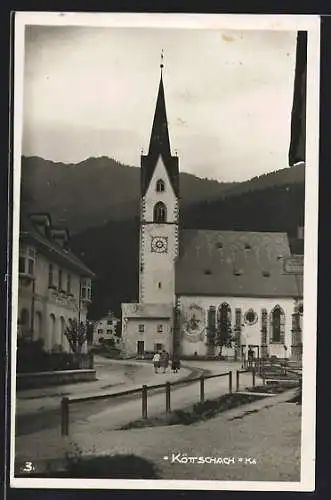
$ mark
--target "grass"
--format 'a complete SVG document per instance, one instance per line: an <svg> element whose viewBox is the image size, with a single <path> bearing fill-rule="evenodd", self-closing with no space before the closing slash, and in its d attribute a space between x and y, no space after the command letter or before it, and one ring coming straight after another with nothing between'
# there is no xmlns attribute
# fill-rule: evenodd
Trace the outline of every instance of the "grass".
<svg viewBox="0 0 331 500"><path fill-rule="evenodd" d="M259 386L244 389L247 391L256 393L275 394L280 394L288 390L297 386L299 382L295 381L285 381L287 382L283 384L280 382L274 382Z"/></svg>
<svg viewBox="0 0 331 500"><path fill-rule="evenodd" d="M209 400L195 404L187 410L176 410L169 414L151 418L149 419L141 419L128 423L121 427L121 430L127 430L135 428L153 427L169 425L190 425L196 422L208 420L223 412L237 407L264 398L260 395L244 394L233 393L224 395L214 400Z"/></svg>
<svg viewBox="0 0 331 500"><path fill-rule="evenodd" d="M299 405L302 405L302 386L298 387L298 388L294 397L287 402L291 403L295 403Z"/></svg>

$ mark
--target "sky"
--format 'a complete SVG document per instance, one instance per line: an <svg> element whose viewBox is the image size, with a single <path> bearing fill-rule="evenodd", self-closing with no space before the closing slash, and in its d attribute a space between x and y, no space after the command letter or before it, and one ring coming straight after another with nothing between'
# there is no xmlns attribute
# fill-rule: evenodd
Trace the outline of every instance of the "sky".
<svg viewBox="0 0 331 500"><path fill-rule="evenodd" d="M25 37L23 144L23 155L36 155L54 161L76 163L89 157L108 156L128 165L139 166L141 150L147 153L160 76L160 53L164 50L164 66L163 75L171 148L178 153L181 171L222 181L240 181L288 166L288 153L290 141L290 122L293 94L296 39L296 32L266 31L229 31L192 29L112 28L55 26L28 26Z"/></svg>

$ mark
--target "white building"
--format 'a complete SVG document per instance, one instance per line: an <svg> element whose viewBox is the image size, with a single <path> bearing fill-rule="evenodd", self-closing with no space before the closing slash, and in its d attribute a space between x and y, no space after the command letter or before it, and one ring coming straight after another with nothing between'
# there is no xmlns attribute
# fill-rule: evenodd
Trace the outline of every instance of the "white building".
<svg viewBox="0 0 331 500"><path fill-rule="evenodd" d="M121 338L117 335L118 331L118 324L120 323L120 319L116 318L112 312L109 312L107 315L94 323L93 332L93 344L98 345L106 340L109 344L109 341L113 342L114 345L120 347L121 345Z"/></svg>
<svg viewBox="0 0 331 500"><path fill-rule="evenodd" d="M284 273L284 263L291 254L288 238L285 233L265 233L237 231L197 230L185 230L180 227L179 210L179 174L178 157L171 154L166 112L162 72L161 66L161 76L148 154L141 156L141 203L140 226L139 271L139 301L135 304L122 304L122 336L125 349L128 355L163 349L178 351L181 356L210 355L217 354L213 336L223 330L231 331L236 340L234 348L224 354L246 354L250 344L258 355L262 354L279 357L290 356L294 338L292 334L292 315L300 295L295 276Z"/></svg>
<svg viewBox="0 0 331 500"><path fill-rule="evenodd" d="M21 214L20 224L19 268L18 315L18 334L30 337L34 340L43 339L45 350L51 350L60 346L65 350L69 350L69 345L64 333L66 325L75 318L78 323L86 321L87 307L91 300L91 281L94 275L68 248L69 235L66 229L52 227L49 214Z"/></svg>

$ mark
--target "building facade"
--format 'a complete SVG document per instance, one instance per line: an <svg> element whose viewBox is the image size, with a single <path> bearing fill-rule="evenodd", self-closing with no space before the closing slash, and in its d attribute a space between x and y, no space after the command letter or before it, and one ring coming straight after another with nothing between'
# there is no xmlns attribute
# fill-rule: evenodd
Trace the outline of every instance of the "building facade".
<svg viewBox="0 0 331 500"><path fill-rule="evenodd" d="M281 357L290 356L295 341L293 330L293 316L302 297L296 277L285 270L285 262L292 256L287 233L205 230L188 230L180 227L179 206L180 197L178 156L172 156L169 137L162 72L162 68L148 154L141 156L141 198L139 263L139 298L136 304L122 304L122 334L124 347L128 355L141 354L146 351L156 351L164 348L170 352L177 351L180 356L215 356L222 343L222 353L231 356L246 356L250 345L258 357L264 355Z"/></svg>
<svg viewBox="0 0 331 500"><path fill-rule="evenodd" d="M28 337L34 340L43 340L44 349L49 351L56 349L70 350L69 344L64 333L66 327L72 320L76 319L78 323L86 323L87 308L91 300L91 285L94 275L68 248L69 234L66 229L53 227L49 214L27 214L21 213L21 219L19 253L18 327L18 335Z"/></svg>
<svg viewBox="0 0 331 500"><path fill-rule="evenodd" d="M107 315L102 318L94 323L93 328L93 344L98 345L105 341L109 343L110 340L116 346L120 347L121 343L120 335L119 337L118 332L118 326L120 323L120 319L116 318L114 314L110 311Z"/></svg>

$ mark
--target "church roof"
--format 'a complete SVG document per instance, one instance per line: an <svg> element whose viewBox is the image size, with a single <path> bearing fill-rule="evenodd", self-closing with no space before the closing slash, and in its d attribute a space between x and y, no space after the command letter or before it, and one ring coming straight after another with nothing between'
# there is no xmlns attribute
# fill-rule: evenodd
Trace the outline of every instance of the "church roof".
<svg viewBox="0 0 331 500"><path fill-rule="evenodd" d="M141 155L141 187L142 195L144 196L147 190L154 172L156 164L161 155L166 169L175 192L178 196L179 186L179 180L178 157L171 155L171 151L169 135L163 82L162 73L161 74L157 99L150 140L148 155Z"/></svg>
<svg viewBox="0 0 331 500"><path fill-rule="evenodd" d="M176 295L200 295L256 297L297 297L298 292L296 276L285 274L283 257L291 256L287 233L232 231L204 230L182 230L180 241L180 256L176 264Z"/></svg>

